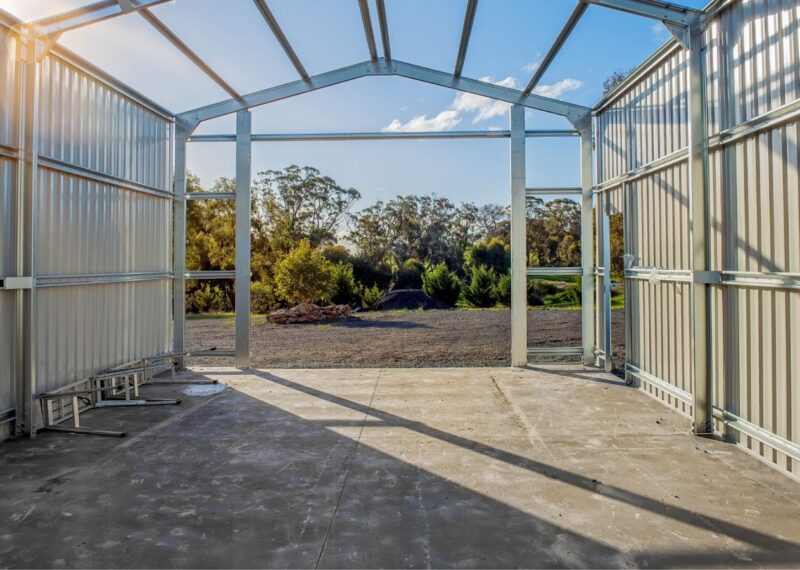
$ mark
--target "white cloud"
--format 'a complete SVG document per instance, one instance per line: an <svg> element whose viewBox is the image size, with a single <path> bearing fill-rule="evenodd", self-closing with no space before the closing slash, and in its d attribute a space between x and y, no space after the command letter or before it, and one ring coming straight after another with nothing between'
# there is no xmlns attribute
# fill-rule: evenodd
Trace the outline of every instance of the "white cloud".
<svg viewBox="0 0 800 570"><path fill-rule="evenodd" d="M551 98L560 98L565 93L579 89L584 84L579 80L571 78L567 78L554 84L548 85L539 85L534 90L535 94Z"/></svg>
<svg viewBox="0 0 800 570"><path fill-rule="evenodd" d="M476 124L487 120L506 115L511 105L505 102L499 101L470 93L459 92L455 97L449 107L430 119L427 115L416 116L404 123L395 118L389 125L383 128L383 132L414 132L446 130L451 130L460 123L465 115L472 115L472 124ZM534 90L536 94L553 98L558 98L565 93L579 88L584 84L576 79L568 78L551 85L541 85ZM518 88L515 78L509 76L499 81L495 81L489 76L480 77L481 81L508 88Z"/></svg>
<svg viewBox="0 0 800 570"><path fill-rule="evenodd" d="M414 117L404 124L396 118L387 126L382 129L385 132L424 132L450 130L456 126L461 120L458 111L450 109L441 112L434 117L428 118L426 114Z"/></svg>
<svg viewBox="0 0 800 570"><path fill-rule="evenodd" d="M537 60L527 64L522 68L524 72L530 73L534 73L540 66L542 62L541 60Z"/></svg>
<svg viewBox="0 0 800 570"><path fill-rule="evenodd" d="M505 115L510 107L508 103L491 99L470 93L464 93L462 92L457 94L450 107L462 113L475 113L472 122L474 124L500 116ZM508 77L500 81L495 82L489 76L481 77L480 80L500 86L512 88L516 87L516 80L512 77Z"/></svg>

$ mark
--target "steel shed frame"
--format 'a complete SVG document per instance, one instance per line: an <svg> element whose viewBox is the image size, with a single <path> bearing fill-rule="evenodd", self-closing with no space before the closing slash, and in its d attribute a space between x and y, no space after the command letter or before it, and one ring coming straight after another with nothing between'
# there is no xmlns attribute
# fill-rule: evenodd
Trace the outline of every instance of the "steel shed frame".
<svg viewBox="0 0 800 570"><path fill-rule="evenodd" d="M247 94L238 92L149 10L167 0L102 0L75 10L29 23L3 18L20 56L16 79L16 143L0 139L0 158L16 164L15 245L9 270L0 265L2 295L14 295L14 356L13 379L16 411L12 413L15 433L36 434L36 396L42 389L37 351L39 289L54 285L152 282L171 282L171 339L169 351L178 356L185 352L184 317L185 280L197 278L234 278L236 283L236 366L249 367L250 294L249 241L251 150L253 142L446 138L506 138L510 139L512 288L512 365L524 366L540 352L526 345L526 278L542 269L526 267L525 224L526 197L559 193L581 195L582 267L567 269L582 276L582 346L572 349L584 363L611 367L609 218L612 206L602 195L616 183L596 172L593 154L598 132L591 108L536 95L534 90L590 5L626 12L663 23L686 53L687 143L681 155L667 156L622 175L627 180L685 157L688 165L688 228L691 245L690 265L679 277L690 286L691 390L680 392L673 385L672 394L689 395L694 432L705 436L715 432L715 412L725 424L746 421L729 410L715 411L713 398L715 371L712 365L717 338L711 338L713 288L722 278L713 270L709 244L709 153L773 122L797 116L797 101L792 102L789 109L742 123L708 137L707 35L710 23L738 0L714 0L703 12L660 0L580 0L523 91L463 77L473 25L483 4L468 0L452 72L436 70L393 59L390 45L391 31L384 0L375 0L383 55L379 55L369 0L353 1L353 10L360 10L369 60L316 75L310 76L265 0L252 0L300 79ZM139 159L168 161L166 176L153 182L61 160L40 151L41 83L50 54L68 54L56 44L62 33L132 12L138 14L229 95L229 99L176 114L168 112L81 61L78 65L94 82L110 85L149 116L139 126L171 149L171 155ZM172 256L170 267L60 275L36 270L37 197L43 167L166 201L171 218L172 242L159 244ZM367 76L397 76L506 102L512 107L508 132L256 134L251 129L250 109ZM236 270L208 275L185 271L186 202L201 199L236 199ZM525 139L548 136L580 137L581 188L527 188L525 181ZM188 142L236 142L236 194L186 195L186 154ZM527 131L525 125L525 108L563 116L573 125L572 131ZM193 135L200 122L236 113L236 134ZM765 444L796 454L796 432ZM599 268L593 261L595 199L598 205ZM772 276L736 274L728 280L743 283L749 278L774 280ZM593 111L600 115L619 89ZM797 285L795 274L781 277ZM75 63L79 57L58 55ZM627 372L635 377L633 364Z"/></svg>

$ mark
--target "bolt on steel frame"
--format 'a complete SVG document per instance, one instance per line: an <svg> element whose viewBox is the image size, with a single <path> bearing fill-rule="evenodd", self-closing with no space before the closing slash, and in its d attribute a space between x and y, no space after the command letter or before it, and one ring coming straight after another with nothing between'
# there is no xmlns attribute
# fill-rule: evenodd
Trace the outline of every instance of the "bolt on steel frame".
<svg viewBox="0 0 800 570"><path fill-rule="evenodd" d="M252 0L299 75L300 80L248 94L239 94L148 9L167 0L103 0L69 12L19 26L26 36L25 75L21 97L24 102L20 156L22 160L18 198L19 235L16 278L32 278L31 288L18 290L18 384L24 388L18 405L18 430L34 432L33 397L36 386L34 344L37 281L33 273L33 227L35 213L28 203L36 188L38 151L37 106L38 49L46 53L64 32L125 14L137 13L232 97L227 100L181 113L174 117L173 288L173 350L178 355L185 351L184 319L185 283L186 278L231 278L230 271L213 274L186 273L186 201L201 199L236 199L236 332L235 363L241 367L249 367L249 302L250 260L249 241L251 144L258 141L281 140L281 135L252 135L249 109L366 76L397 76L503 101L511 105L509 132L474 135L489 138L502 136L510 139L512 241L512 364L518 366L527 365L530 355L542 353L526 346L527 303L525 289L527 276L554 271L582 276L582 346L573 349L586 365L595 361L594 340L593 191L592 168L593 128L590 108L535 95L535 88L589 5L596 5L660 21L690 50L692 202L694 259L693 264L692 313L694 345L695 423L697 433L707 433L711 427L707 354L707 287L700 277L706 269L704 230L706 187L703 114L704 102L701 43L697 39L704 25L702 12L658 0L580 0L526 88L520 91L461 76L479 6L478 0L468 0L453 73L435 70L392 59L389 24L384 0L375 1L384 56L379 57L367 0L358 0L370 60L310 77L265 0ZM570 192L581 196L581 268L526 268L525 221L527 196ZM525 131L525 109L533 109L566 117L575 130L561 134L580 137L581 183L578 189L526 189L525 174L525 136L559 136L556 132ZM186 192L187 142L203 142L204 136L191 136L201 122L233 113L237 114L236 147L236 195L189 196ZM401 135L369 133L344 133L332 135L284 135L283 140L414 138L463 138L471 135L459 133L412 133ZM608 368L611 357L609 333L602 356ZM607 316L611 315L608 290L601 305ZM609 275L608 255L604 255L606 281ZM571 353L571 347L559 353Z"/></svg>

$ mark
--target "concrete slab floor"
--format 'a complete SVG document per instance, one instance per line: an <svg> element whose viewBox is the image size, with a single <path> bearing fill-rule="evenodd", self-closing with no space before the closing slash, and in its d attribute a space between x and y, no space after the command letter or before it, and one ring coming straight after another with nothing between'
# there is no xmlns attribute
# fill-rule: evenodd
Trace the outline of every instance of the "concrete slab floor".
<svg viewBox="0 0 800 570"><path fill-rule="evenodd" d="M125 439L45 433L35 440L16 440L0 445L0 565L4 567L617 567L788 567L800 565L800 485L728 444L691 437L688 421L610 375L579 367L547 367L527 370L481 369L238 370L221 368L194 369L181 375L181 380L220 380L229 389L211 396L184 396L185 385L144 387L145 396L182 398L181 406L92 410L82 416L82 425L127 430Z"/></svg>

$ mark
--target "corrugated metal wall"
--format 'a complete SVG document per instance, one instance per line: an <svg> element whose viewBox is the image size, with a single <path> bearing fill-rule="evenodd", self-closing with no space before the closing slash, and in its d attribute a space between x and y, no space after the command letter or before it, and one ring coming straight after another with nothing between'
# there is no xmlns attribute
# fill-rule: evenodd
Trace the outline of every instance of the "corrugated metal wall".
<svg viewBox="0 0 800 570"><path fill-rule="evenodd" d="M16 40L5 26L0 25L0 245L0 277L15 274L15 263L14 252L10 246L15 243L16 228L14 222L15 200L17 173L17 91ZM13 383L15 360L14 356L15 344L15 293L0 291L0 413L9 411L14 405L15 392ZM8 433L11 424L7 421L0 425L0 437Z"/></svg>
<svg viewBox="0 0 800 570"><path fill-rule="evenodd" d="M709 149L708 173L709 183L708 244L712 270L720 272L722 283L711 287L711 321L713 396L717 428L766 461L797 474L800 464L749 434L760 428L797 446L800 441L800 189L798 184L800 84L800 7L796 0L741 0L728 4L714 3L707 9L715 14L705 32ZM596 107L599 213L608 201L611 210L624 212L625 251L634 256L633 268L626 270L627 369L649 393L687 414L691 414L692 376L691 355L689 191L687 137L687 53L674 41L657 52L624 84Z"/></svg>
<svg viewBox="0 0 800 570"><path fill-rule="evenodd" d="M48 391L79 381L100 370L132 360L171 351L172 243L171 160L172 119L168 113L59 47L41 61L39 87L39 164L33 223L36 314L36 393ZM0 161L0 238L5 243L0 254L1 275L16 275L12 252L16 239L14 198L18 182L13 158L20 143L15 104L20 88L16 79L17 58L7 24L0 26L0 38L9 46L0 55L0 140L7 156ZM13 406L13 353L16 322L13 314L15 292L0 292L0 407Z"/></svg>

